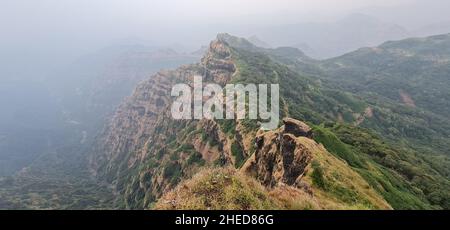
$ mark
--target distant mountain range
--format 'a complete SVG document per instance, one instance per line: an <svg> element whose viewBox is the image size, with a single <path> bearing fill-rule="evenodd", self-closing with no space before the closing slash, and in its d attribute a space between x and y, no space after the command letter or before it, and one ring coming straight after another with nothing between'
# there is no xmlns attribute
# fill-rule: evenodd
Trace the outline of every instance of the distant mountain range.
<svg viewBox="0 0 450 230"><path fill-rule="evenodd" d="M311 57L321 59L336 57L363 47L369 47L376 46L386 41L391 41L414 37L430 36L440 34L450 33L450 22L444 22L427 25L420 28L406 28L396 24L383 21L375 17L363 14L351 14L343 18L334 22L324 23L306 23L285 25L259 28L251 32L255 34L250 40L256 39L260 40L254 44L261 47L266 48L281 46L297 47ZM261 46L262 42L265 45Z"/></svg>

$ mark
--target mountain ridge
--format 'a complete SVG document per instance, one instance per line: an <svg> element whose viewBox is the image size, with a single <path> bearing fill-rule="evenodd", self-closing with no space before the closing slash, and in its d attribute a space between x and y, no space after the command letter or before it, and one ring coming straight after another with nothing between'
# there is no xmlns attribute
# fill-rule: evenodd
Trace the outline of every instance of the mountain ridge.
<svg viewBox="0 0 450 230"><path fill-rule="evenodd" d="M216 40L212 42L200 65L183 66L177 70L160 73L146 83L139 85L133 96L121 108L113 121L119 128L109 132L110 137L104 146L117 146L119 155L113 157L99 153L92 162L97 173L106 167L100 178L107 177L107 181L114 184L119 195L118 199L119 207L128 208L151 208L156 201L176 187L180 182L193 176L204 166L232 166L239 169L255 154L253 144L257 129L257 122L249 120L235 121L220 120L202 121L172 121L167 111L170 101L167 86L183 79L189 81L189 76L205 74L204 81L225 84L229 82L238 83L271 83L280 82L282 91L282 103L285 109L281 112L284 117L290 116L322 126L314 126L315 140L323 144L331 156L336 156L345 161L351 171L355 171L376 190L376 194L381 195L395 208L405 209L410 208L439 208L430 204L417 189L417 184L410 184L409 179L403 177L407 174L392 166L386 167L386 163L377 159L373 152L365 152L364 146L357 146L349 140L342 141L340 130L357 130L346 125L333 125L323 126L323 122L335 120L339 120L337 115L322 112L327 110L327 106L322 107L323 102L329 100L344 109L351 111L356 108L364 113L366 107L358 108L348 102L349 98L340 98L335 96L335 92L324 88L314 79L300 75L280 62L274 61L267 50L255 47L247 40L220 33ZM388 151L394 151L409 156L401 159L409 161L409 157L417 157L400 148L391 150L381 141L376 148L387 148L381 152L382 156L397 156ZM311 102L303 105L306 110L299 109L297 102L306 102L305 97L309 100L323 100L318 104ZM291 90L295 81L305 92ZM343 188L341 196L356 196ZM123 138L113 136L121 130L125 131ZM149 94L156 90L160 95L153 97ZM98 166L95 162L107 162L106 166ZM133 141L127 140L128 135L137 137ZM154 110L158 103L164 110ZM360 134L365 136L367 131L359 130ZM324 195L333 196L329 189ZM156 119L145 118L145 116L156 116ZM369 149L373 143L367 142ZM124 117L120 115L124 109ZM443 195L444 203L447 195ZM375 176L380 173L385 176ZM296 97L301 100L295 102ZM157 135L150 130L157 131Z"/></svg>

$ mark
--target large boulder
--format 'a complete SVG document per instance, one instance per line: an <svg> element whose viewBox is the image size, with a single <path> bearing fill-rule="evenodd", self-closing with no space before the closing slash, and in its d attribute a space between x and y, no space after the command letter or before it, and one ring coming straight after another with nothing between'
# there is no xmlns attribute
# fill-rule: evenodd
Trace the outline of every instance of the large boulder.
<svg viewBox="0 0 450 230"><path fill-rule="evenodd" d="M295 186L300 182L300 180L305 173L312 158L312 153L306 146L302 144L298 137L291 133L288 133L282 128L273 131L261 132L256 136L255 147L255 152L249 160L245 164L242 169L245 173L256 178L264 185L268 187L273 187L279 184L285 184ZM288 123L288 127L296 133L300 133L300 128L292 129L291 125L293 122Z"/></svg>
<svg viewBox="0 0 450 230"><path fill-rule="evenodd" d="M301 137L299 136L305 137L312 138L313 134L312 130L308 125L303 122L290 118L285 118L284 120L283 118L284 128L284 132L287 133L294 135L296 137Z"/></svg>

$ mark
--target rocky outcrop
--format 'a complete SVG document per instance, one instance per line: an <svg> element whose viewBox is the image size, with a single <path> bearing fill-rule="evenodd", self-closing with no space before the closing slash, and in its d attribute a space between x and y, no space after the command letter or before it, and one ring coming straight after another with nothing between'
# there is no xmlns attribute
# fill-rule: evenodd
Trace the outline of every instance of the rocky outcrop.
<svg viewBox="0 0 450 230"><path fill-rule="evenodd" d="M303 122L290 118L285 118L284 120L283 118L284 128L284 132L289 133L295 136L296 137L304 136L305 137L312 138L312 134L313 134L312 130L308 125Z"/></svg>
<svg viewBox="0 0 450 230"><path fill-rule="evenodd" d="M206 69L204 72L206 79L203 80L208 81L223 85L224 85L230 81L232 76L236 70L236 67L232 59L231 51L221 40L216 40L211 42L209 51L205 54L201 61L201 65Z"/></svg>
<svg viewBox="0 0 450 230"><path fill-rule="evenodd" d="M269 187L273 187L280 183L291 185L299 185L301 177L305 174L308 165L312 158L312 154L297 138L301 136L312 136L311 130L305 123L292 119L284 119L285 125L275 131L261 132L256 136L255 143L256 150L254 154L246 163L242 169L246 173L255 177L263 184Z"/></svg>
<svg viewBox="0 0 450 230"><path fill-rule="evenodd" d="M91 172L99 179L110 183L115 189L117 194L124 196L126 208L142 208L173 187L182 179L196 173L198 163L204 162L209 165L217 164L222 165L232 164L231 142L214 121L207 121L173 120L171 114L171 106L174 99L171 95L171 89L173 85L180 83L192 85L194 76L203 76L203 83L216 83L224 85L230 81L236 69L230 48L218 39L211 43L209 48L200 63L183 66L171 71L161 71L138 85L132 95L119 107L114 116L95 146L90 161ZM198 130L203 132L192 132L192 130Z"/></svg>
<svg viewBox="0 0 450 230"><path fill-rule="evenodd" d="M294 119L288 118L283 120L285 125L274 131L259 131L255 140L255 152L242 167L240 172L246 176L254 178L267 188L270 194L275 194L277 198L285 201L289 200L288 204L301 204L300 207L306 207L317 209L364 209L368 208L381 209L391 209L390 205L355 171L344 161L327 151L323 145L310 138L312 134L311 128L303 122ZM328 191L335 188L353 194L352 201Z"/></svg>

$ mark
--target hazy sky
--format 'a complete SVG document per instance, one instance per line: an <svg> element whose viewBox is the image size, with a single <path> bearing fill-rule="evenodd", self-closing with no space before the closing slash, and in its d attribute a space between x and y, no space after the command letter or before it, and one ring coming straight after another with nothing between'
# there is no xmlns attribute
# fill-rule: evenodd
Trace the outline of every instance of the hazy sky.
<svg viewBox="0 0 450 230"><path fill-rule="evenodd" d="M441 4L449 5L447 0L0 0L0 34L2 38L2 42L29 43L31 38L56 42L102 42L133 37L151 40L151 36L156 40L166 41L157 37L164 37L165 33L174 34L174 29L187 30L191 27L205 26L216 24L270 24L297 23L307 21L320 21L332 19L351 12L370 8L372 13L378 9L388 10L403 5L412 5L423 2L425 6L417 7L415 14L430 8L436 11L446 7ZM153 31L160 34L152 35ZM415 18L421 18L417 14Z"/></svg>
<svg viewBox="0 0 450 230"><path fill-rule="evenodd" d="M353 12L363 12L377 16L383 19L412 26L440 21L450 20L450 1L446 0L0 0L0 53L0 61L6 59L32 57L36 54L50 56L57 60L62 60L62 55L75 56L88 52L96 48L117 43L125 39L140 39L156 45L168 45L176 43L193 47L198 47L213 38L213 34L241 25L249 25L292 24L304 22L333 20Z"/></svg>
<svg viewBox="0 0 450 230"><path fill-rule="evenodd" d="M53 33L47 36L57 36L65 32L79 32L109 35L121 33L124 35L143 34L146 27L169 27L202 25L216 23L228 24L243 23L294 23L307 20L312 21L319 21L361 8L391 6L414 1L412 0L0 0L0 25L7 34L13 37L24 35L43 33L38 37L45 37L46 33ZM73 39L85 37L81 34Z"/></svg>

